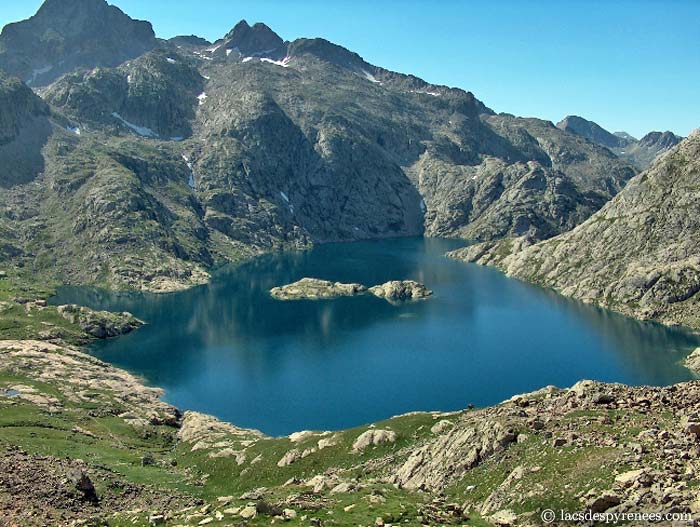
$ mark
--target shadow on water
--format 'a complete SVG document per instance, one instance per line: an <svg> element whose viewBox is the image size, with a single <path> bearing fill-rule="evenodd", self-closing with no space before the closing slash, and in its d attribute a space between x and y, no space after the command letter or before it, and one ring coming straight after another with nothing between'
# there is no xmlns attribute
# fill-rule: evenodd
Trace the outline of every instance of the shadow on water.
<svg viewBox="0 0 700 527"><path fill-rule="evenodd" d="M465 242L430 239L399 239L318 246L310 251L272 254L217 272L210 284L172 295L114 293L87 288L62 288L52 303L77 303L98 309L129 310L149 324L133 334L93 346L96 356L125 368L166 389L166 399L181 407L208 412L243 426L259 428L273 435L297 430L345 428L412 410L455 410L472 403L486 405L547 384L566 386L584 378L640 384L666 384L692 378L679 363L700 341L700 337L688 331L635 321L506 277L495 270L448 260L442 255ZM372 285L394 279L416 279L435 291L434 297L426 301L395 306L370 295L323 301L278 302L269 296L269 289L307 276Z"/></svg>

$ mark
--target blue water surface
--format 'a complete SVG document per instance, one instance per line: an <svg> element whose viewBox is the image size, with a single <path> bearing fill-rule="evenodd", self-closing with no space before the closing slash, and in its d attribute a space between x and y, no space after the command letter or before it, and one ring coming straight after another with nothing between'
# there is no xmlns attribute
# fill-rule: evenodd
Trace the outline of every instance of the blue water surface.
<svg viewBox="0 0 700 527"><path fill-rule="evenodd" d="M415 410L453 410L496 403L516 394L549 385L568 386L583 378L629 383L663 385L693 378L680 362L700 341L700 336L689 331L640 322L573 301L541 288L508 278L494 269L448 260L443 253L465 243L438 239L411 238L318 246L311 251L271 254L218 272L210 284L174 294L113 293L84 287L63 287L52 303L77 303L99 309L132 312L148 324L130 335L94 345L91 350L97 357L144 377L149 383L166 389L165 399L180 408L202 411L234 423L276 435L304 429L328 430L350 427ZM435 294L428 300L396 306L371 295L330 300L282 302L270 298L269 289L306 276L372 285L395 279L412 279L425 283Z"/></svg>

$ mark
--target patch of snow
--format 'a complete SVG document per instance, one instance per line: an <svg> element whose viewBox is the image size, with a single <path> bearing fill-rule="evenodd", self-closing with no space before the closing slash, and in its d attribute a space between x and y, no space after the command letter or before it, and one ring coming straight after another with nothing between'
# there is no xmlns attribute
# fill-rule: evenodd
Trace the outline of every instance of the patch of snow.
<svg viewBox="0 0 700 527"><path fill-rule="evenodd" d="M184 140L184 137L180 136L170 137L171 142L172 141L179 142Z"/></svg>
<svg viewBox="0 0 700 527"><path fill-rule="evenodd" d="M377 84L382 84L382 82L376 79L372 74L365 70L362 70L362 74L363 73L365 78L371 82Z"/></svg>
<svg viewBox="0 0 700 527"><path fill-rule="evenodd" d="M167 56L166 61L171 64L176 64L177 62L176 60L170 57L168 57Z"/></svg>
<svg viewBox="0 0 700 527"><path fill-rule="evenodd" d="M410 90L410 93L414 93L423 94L429 95L437 97L442 96L440 95L442 94L435 90Z"/></svg>
<svg viewBox="0 0 700 527"><path fill-rule="evenodd" d="M76 127L66 126L66 129L70 132L76 135L81 135L81 129L78 127Z"/></svg>
<svg viewBox="0 0 700 527"><path fill-rule="evenodd" d="M421 199L420 204L420 208L423 213L425 213L427 209L427 207L424 199Z"/></svg>
<svg viewBox="0 0 700 527"><path fill-rule="evenodd" d="M112 116L121 121L125 125L131 129L139 135L146 137L152 137L150 138L158 137L158 134L149 128L136 125L126 120L117 113L113 111Z"/></svg>
<svg viewBox="0 0 700 527"><path fill-rule="evenodd" d="M291 59L290 57L285 57L284 59L280 61L276 61L268 58L260 58L261 62L265 62L279 66L286 68L289 67L289 63Z"/></svg>
<svg viewBox="0 0 700 527"><path fill-rule="evenodd" d="M213 53L217 51L223 44L224 43L220 44L219 44L206 49L204 50L209 53Z"/></svg>
<svg viewBox="0 0 700 527"><path fill-rule="evenodd" d="M128 74L127 77L127 83L130 84L132 83L133 79L131 74Z"/></svg>
<svg viewBox="0 0 700 527"><path fill-rule="evenodd" d="M193 53L202 59L212 61L210 60L214 60L210 57L206 56L202 53L199 51L194 51Z"/></svg>
<svg viewBox="0 0 700 527"><path fill-rule="evenodd" d="M229 56L232 52L234 50L230 49L226 49L226 56Z"/></svg>
<svg viewBox="0 0 700 527"><path fill-rule="evenodd" d="M203 78L207 80L210 80L210 77L206 75L202 75Z"/></svg>
<svg viewBox="0 0 700 527"><path fill-rule="evenodd" d="M280 196L288 203L290 201L286 193L280 191Z"/></svg>
<svg viewBox="0 0 700 527"><path fill-rule="evenodd" d="M207 95L206 92L203 92L197 96L198 101L200 106L204 104L205 100L207 99Z"/></svg>
<svg viewBox="0 0 700 527"><path fill-rule="evenodd" d="M254 57L246 57L242 59L242 63L246 63L254 59L252 58Z"/></svg>

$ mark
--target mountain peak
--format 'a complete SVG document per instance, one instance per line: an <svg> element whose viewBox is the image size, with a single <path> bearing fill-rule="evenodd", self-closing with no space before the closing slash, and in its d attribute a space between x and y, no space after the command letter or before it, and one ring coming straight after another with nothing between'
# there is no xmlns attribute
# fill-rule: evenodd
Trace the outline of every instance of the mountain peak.
<svg viewBox="0 0 700 527"><path fill-rule="evenodd" d="M273 30L263 23L258 22L251 27L246 20L241 20L224 38L227 42L228 48L237 48L245 56L268 54L281 50L284 46L284 41Z"/></svg>
<svg viewBox="0 0 700 527"><path fill-rule="evenodd" d="M43 4L40 7L35 16L44 16L64 13L67 10L72 10L76 9L96 11L97 10L104 10L109 8L109 6L105 0L45 0Z"/></svg>
<svg viewBox="0 0 700 527"><path fill-rule="evenodd" d="M26 20L10 24L4 27L0 37L0 67L12 74L20 77L33 86L47 85L63 74L78 67L115 66L126 60L134 58L155 47L157 43L153 29L149 22L132 19L118 8L109 4L104 0L46 0L34 16Z"/></svg>
<svg viewBox="0 0 700 527"><path fill-rule="evenodd" d="M556 125L559 129L581 136L593 142L609 148L616 148L625 146L629 142L626 138L612 134L596 123L575 115L569 115Z"/></svg>

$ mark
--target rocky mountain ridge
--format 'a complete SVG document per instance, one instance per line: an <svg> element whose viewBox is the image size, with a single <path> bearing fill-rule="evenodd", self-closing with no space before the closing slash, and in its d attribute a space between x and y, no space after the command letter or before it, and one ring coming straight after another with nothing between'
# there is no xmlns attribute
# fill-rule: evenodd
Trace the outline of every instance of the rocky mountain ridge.
<svg viewBox="0 0 700 527"><path fill-rule="evenodd" d="M565 131L584 137L592 142L607 147L619 157L642 170L648 168L657 157L680 142L683 138L669 131L663 132L654 131L647 134L639 140L624 132L611 133L601 127L596 123L577 116L568 116L558 123L557 127Z"/></svg>
<svg viewBox="0 0 700 527"><path fill-rule="evenodd" d="M691 136L664 154L646 171L636 177L614 198L599 211L573 230L538 244L523 238L479 245L455 252L452 256L470 261L498 266L509 275L553 288L565 295L639 318L700 328L700 261L697 253L700 231L700 131L695 131Z"/></svg>

